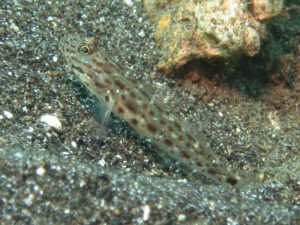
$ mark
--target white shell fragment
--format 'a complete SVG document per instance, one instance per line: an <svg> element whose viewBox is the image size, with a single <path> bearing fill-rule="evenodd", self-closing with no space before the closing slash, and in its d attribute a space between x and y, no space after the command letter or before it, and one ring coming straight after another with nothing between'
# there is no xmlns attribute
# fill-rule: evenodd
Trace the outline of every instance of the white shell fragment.
<svg viewBox="0 0 300 225"><path fill-rule="evenodd" d="M149 205L145 205L144 207L143 214L143 220L146 221L149 219L150 212L151 210L150 211L150 206Z"/></svg>
<svg viewBox="0 0 300 225"><path fill-rule="evenodd" d="M130 7L133 5L133 1L131 0L123 0L126 5Z"/></svg>
<svg viewBox="0 0 300 225"><path fill-rule="evenodd" d="M43 123L47 124L47 125L56 129L59 130L62 128L62 125L58 118L56 116L48 114L42 116L41 117L40 121Z"/></svg>
<svg viewBox="0 0 300 225"><path fill-rule="evenodd" d="M7 111L3 111L4 116L8 119L9 119L13 118L13 114L11 112Z"/></svg>
<svg viewBox="0 0 300 225"><path fill-rule="evenodd" d="M44 176L46 172L46 171L44 167L39 167L38 169L37 167L36 174L39 176Z"/></svg>

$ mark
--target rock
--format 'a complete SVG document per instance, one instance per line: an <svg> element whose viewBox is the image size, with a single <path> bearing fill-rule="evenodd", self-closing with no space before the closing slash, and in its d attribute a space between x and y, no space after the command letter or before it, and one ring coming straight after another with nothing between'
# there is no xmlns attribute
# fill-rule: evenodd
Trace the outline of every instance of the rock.
<svg viewBox="0 0 300 225"><path fill-rule="evenodd" d="M262 39L266 36L265 26L254 17L248 6L250 2L243 0L216 0L202 1L184 0L180 1L176 0L166 0L162 1L152 0L144 0L144 6L148 14L156 26L154 37L161 47L161 57L158 67L168 73L185 64L189 61L196 58L209 59L218 59L229 60L236 56L243 55L253 56L259 52ZM256 8L251 8L259 18L263 17ZM253 0L256 5L264 0ZM277 13L280 7L272 10ZM279 0L269 0L273 2Z"/></svg>
<svg viewBox="0 0 300 225"><path fill-rule="evenodd" d="M252 11L254 16L259 20L263 20L271 18L281 13L283 8L283 0L253 0L252 3Z"/></svg>

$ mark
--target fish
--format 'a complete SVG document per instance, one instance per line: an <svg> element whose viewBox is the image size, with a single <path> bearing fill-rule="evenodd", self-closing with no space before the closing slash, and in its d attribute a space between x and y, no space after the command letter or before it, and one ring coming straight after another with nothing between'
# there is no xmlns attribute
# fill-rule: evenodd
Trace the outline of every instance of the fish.
<svg viewBox="0 0 300 225"><path fill-rule="evenodd" d="M140 135L150 140L155 145L159 155L173 161L186 175L193 177L200 177L204 180L218 184L223 184L233 186L237 186L244 177L235 171L228 168L211 149L208 143L201 139L194 129L190 129L190 124L167 111L161 103L153 101L153 97L147 92L145 87L139 83L137 79L125 75L123 67L109 57L105 51L99 47L99 41L92 37L83 37L74 34L62 38L59 44L62 54L65 57L69 67L76 77L88 90L93 95L100 101L105 103L108 109L110 109L115 115L124 120Z"/></svg>

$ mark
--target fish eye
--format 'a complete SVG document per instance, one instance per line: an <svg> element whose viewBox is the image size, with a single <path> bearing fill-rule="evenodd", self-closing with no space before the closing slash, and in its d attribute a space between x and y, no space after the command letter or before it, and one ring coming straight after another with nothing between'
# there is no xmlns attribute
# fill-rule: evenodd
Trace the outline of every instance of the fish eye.
<svg viewBox="0 0 300 225"><path fill-rule="evenodd" d="M88 46L82 45L84 46L81 46L78 48L79 52L85 55L88 55L90 52L90 50Z"/></svg>

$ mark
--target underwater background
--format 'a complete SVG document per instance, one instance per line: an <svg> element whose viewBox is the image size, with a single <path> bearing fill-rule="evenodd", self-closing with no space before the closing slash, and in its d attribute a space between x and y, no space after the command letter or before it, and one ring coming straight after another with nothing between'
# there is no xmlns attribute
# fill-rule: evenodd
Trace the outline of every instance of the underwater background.
<svg viewBox="0 0 300 225"><path fill-rule="evenodd" d="M283 1L283 10L272 18L260 20L266 30L258 32L261 38L259 51L252 56L243 54L244 47L231 48L228 43L209 43L218 46L227 47L234 50L232 55L226 52L225 57L208 58L204 55L184 55L185 62L174 56L169 44L163 46L162 40L171 41L173 26L165 36L157 30L156 13L173 12L176 3L190 1L161 1L162 5L145 10L144 2L139 0L89 1L78 0L62 1L9 1L3 0L0 5L0 224L295 224L300 223L300 104L300 26L299 1ZM59 45L61 38L75 33L97 38L99 44L111 58L123 67L125 76L134 77L160 107L178 117L179 121L187 121L191 132L201 134L214 152L230 168L254 173L258 180L244 187L236 188L205 182L183 173L173 160L162 156L150 139L143 138L121 119L112 114L105 124L101 121L103 107L83 86L68 69ZM169 24L164 19L163 28Z"/></svg>

